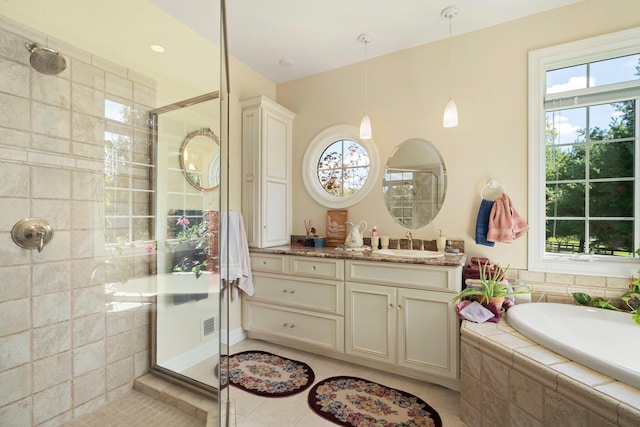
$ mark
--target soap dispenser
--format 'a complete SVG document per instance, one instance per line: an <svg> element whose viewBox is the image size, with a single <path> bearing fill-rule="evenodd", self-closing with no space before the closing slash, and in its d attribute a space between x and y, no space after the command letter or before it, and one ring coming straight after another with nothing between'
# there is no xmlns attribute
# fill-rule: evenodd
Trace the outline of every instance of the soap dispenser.
<svg viewBox="0 0 640 427"><path fill-rule="evenodd" d="M378 234L378 230L376 226L374 226L371 231L371 248L374 250L378 250L380 241Z"/></svg>
<svg viewBox="0 0 640 427"><path fill-rule="evenodd" d="M438 252L445 252L446 246L446 237L443 237L442 234L442 230L439 230L439 236L437 239L437 248Z"/></svg>

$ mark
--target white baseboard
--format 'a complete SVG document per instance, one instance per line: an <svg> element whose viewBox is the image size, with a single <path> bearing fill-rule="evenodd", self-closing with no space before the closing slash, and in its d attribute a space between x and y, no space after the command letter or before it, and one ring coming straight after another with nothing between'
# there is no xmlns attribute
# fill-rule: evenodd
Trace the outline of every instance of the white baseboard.
<svg viewBox="0 0 640 427"><path fill-rule="evenodd" d="M209 358L213 357L219 353L219 347L218 340L212 338L211 340L200 345L187 352L181 354L161 364L161 366L170 370L177 372L182 372Z"/></svg>
<svg viewBox="0 0 640 427"><path fill-rule="evenodd" d="M163 363L162 366L163 367L176 372L182 372L209 358L219 354L218 340L212 339L189 351L179 355ZM237 328L229 333L230 347L246 339L247 335L243 328ZM226 344L227 330L220 330L220 344Z"/></svg>
<svg viewBox="0 0 640 427"><path fill-rule="evenodd" d="M237 328L229 333L229 341L228 346L232 346L248 338L246 331L241 328ZM220 330L221 344L227 344L226 340L227 334L227 330Z"/></svg>

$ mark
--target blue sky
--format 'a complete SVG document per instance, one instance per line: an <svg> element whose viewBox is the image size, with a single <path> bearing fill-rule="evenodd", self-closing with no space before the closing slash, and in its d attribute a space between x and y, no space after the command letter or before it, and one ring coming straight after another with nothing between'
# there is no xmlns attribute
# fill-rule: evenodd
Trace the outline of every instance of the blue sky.
<svg viewBox="0 0 640 427"><path fill-rule="evenodd" d="M639 64L640 54L628 56L590 63L588 87L592 87L640 79L636 74L636 68ZM556 93L587 88L587 65L583 64L547 72L547 93ZM553 115L554 126L559 134L556 143L573 143L576 139L578 130L586 128L586 108L576 108L561 111ZM611 119L616 113L610 105L591 107L590 127L608 128Z"/></svg>

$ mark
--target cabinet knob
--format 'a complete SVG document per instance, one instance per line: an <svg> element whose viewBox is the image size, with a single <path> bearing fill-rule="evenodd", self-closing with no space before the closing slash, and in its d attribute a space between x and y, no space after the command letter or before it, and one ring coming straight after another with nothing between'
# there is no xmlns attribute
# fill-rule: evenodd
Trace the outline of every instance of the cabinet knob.
<svg viewBox="0 0 640 427"><path fill-rule="evenodd" d="M397 308L400 309L404 308L403 307L400 303Z"/></svg>
<svg viewBox="0 0 640 427"><path fill-rule="evenodd" d="M316 270L316 266L314 265L310 268L312 268L312 270Z"/></svg>
<svg viewBox="0 0 640 427"><path fill-rule="evenodd" d="M389 307L392 308L395 306L393 304L389 304Z"/></svg>
<svg viewBox="0 0 640 427"><path fill-rule="evenodd" d="M288 327L289 324L288 323L284 323L283 326L284 327Z"/></svg>
<svg viewBox="0 0 640 427"><path fill-rule="evenodd" d="M262 264L265 265L268 263L265 261L263 261Z"/></svg>
<svg viewBox="0 0 640 427"><path fill-rule="evenodd" d="M295 292L295 290L290 290L289 292L290 294L294 294Z"/></svg>
<svg viewBox="0 0 640 427"><path fill-rule="evenodd" d="M290 327L290 328L294 328L295 326L295 324L291 324Z"/></svg>
<svg viewBox="0 0 640 427"><path fill-rule="evenodd" d="M284 290L281 292L286 293L288 292L287 289L282 289Z"/></svg>

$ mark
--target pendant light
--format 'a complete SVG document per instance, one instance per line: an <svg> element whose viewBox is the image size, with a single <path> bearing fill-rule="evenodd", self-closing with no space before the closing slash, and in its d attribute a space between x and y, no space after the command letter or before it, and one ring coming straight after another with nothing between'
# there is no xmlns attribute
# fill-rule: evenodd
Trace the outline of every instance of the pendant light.
<svg viewBox="0 0 640 427"><path fill-rule="evenodd" d="M449 19L449 60L450 64L449 70L450 84L449 99L444 110L443 125L446 128L458 126L458 114L456 105L452 97L452 20L458 13L458 9L454 6L450 6L441 11L441 16Z"/></svg>
<svg viewBox="0 0 640 427"><path fill-rule="evenodd" d="M364 66L365 70L364 77L364 115L361 121L360 128L360 139L372 139L372 130L370 118L369 119L367 108L367 85L368 81L367 70L367 45L372 41L373 37L370 33L363 33L358 36L358 41L364 43L365 49L365 57Z"/></svg>

